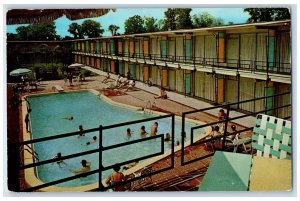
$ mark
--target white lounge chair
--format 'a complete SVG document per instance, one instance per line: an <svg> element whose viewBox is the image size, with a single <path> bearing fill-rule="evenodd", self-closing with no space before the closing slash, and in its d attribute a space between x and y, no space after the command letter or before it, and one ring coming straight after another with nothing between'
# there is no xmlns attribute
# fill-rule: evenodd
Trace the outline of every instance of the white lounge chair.
<svg viewBox="0 0 300 201"><path fill-rule="evenodd" d="M54 91L63 92L64 90L60 85L56 85L52 87L53 92Z"/></svg>

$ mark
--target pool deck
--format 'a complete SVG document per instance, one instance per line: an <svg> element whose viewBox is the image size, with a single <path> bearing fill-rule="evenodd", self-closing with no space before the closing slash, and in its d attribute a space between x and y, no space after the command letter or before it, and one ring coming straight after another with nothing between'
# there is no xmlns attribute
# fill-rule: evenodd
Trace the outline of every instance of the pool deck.
<svg viewBox="0 0 300 201"><path fill-rule="evenodd" d="M187 111L214 106L211 104L175 93L171 92L167 92L169 98L166 100L153 98L159 94L159 88L152 86L150 87L140 82L136 82L136 89L125 92L125 90L121 90L110 98L114 101L139 107L145 107L150 100L152 105L155 101L155 106L161 111L171 112L177 115L181 115L183 111ZM157 175L152 176L152 182L144 185L137 185L131 190L136 191L192 191L196 190L202 180L211 159L209 158L184 166L180 166L180 152L176 152L175 156L175 168ZM106 92L102 90L115 81L111 80L107 83L102 83L105 73L99 70L93 69L89 67L85 67L85 68L94 72L100 76L87 77L85 81L81 84L74 82L74 86L70 86L62 80L42 81L37 90L33 90L30 92L25 92L21 95L38 94L53 92L53 86L59 85L66 91L70 91L84 89L94 89L102 93ZM197 157L211 153L209 150L205 150L203 144L186 149L185 152L186 160L190 160ZM206 113L196 113L187 117L205 122L216 121L218 109L212 111L210 114ZM165 158L165 159L158 161L153 165L153 169L157 171L161 167L169 164L169 157ZM247 120L242 122L236 122L238 127L247 127L251 125ZM232 112L230 116L238 115L242 115L242 113L236 113ZM244 136L249 136L251 133L244 133ZM22 121L20 118L19 122L22 127ZM112 79L117 76L111 74Z"/></svg>

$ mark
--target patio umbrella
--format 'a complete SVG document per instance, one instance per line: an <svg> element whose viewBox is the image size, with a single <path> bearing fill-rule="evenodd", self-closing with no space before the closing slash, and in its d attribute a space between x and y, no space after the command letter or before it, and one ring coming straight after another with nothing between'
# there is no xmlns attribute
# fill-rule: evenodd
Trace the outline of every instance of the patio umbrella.
<svg viewBox="0 0 300 201"><path fill-rule="evenodd" d="M7 21L6 21L8 25L15 24L26 24L46 22L51 22L64 15L69 19L72 20L76 20L80 19L98 17L106 14L110 11L116 12L116 9L110 8L101 8L99 9L13 9L8 11L7 14Z"/></svg>
<svg viewBox="0 0 300 201"><path fill-rule="evenodd" d="M85 65L76 63L74 64L72 64L67 67L70 68L71 68L71 69L83 67Z"/></svg>
<svg viewBox="0 0 300 201"><path fill-rule="evenodd" d="M28 74L32 71L30 69L24 68L18 68L20 69L16 69L10 72L10 76L19 76Z"/></svg>

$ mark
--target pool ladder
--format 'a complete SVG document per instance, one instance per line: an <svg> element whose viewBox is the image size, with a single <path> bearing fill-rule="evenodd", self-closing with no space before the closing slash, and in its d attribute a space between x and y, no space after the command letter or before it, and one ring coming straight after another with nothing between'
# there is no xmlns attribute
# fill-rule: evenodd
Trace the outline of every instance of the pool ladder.
<svg viewBox="0 0 300 201"><path fill-rule="evenodd" d="M38 153L36 152L30 147L26 144L25 146L27 147L21 147L20 152L20 154L24 153L26 151L32 155L35 161L39 161ZM20 163L22 164L24 163L24 159L22 158L25 156L20 156Z"/></svg>
<svg viewBox="0 0 300 201"><path fill-rule="evenodd" d="M153 114L153 110L152 109L151 111L152 107L156 106L156 102L154 101L152 104L150 100L148 100L145 106L144 110L144 114ZM149 111L146 110L147 108L148 110Z"/></svg>

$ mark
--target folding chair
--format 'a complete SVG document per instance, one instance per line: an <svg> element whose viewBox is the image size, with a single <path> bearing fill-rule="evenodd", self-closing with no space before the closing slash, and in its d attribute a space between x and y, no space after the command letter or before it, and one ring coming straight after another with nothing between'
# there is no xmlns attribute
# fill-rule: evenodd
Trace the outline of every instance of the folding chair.
<svg viewBox="0 0 300 201"><path fill-rule="evenodd" d="M239 137L241 133L236 130L231 131L234 132L239 132L235 134L233 138L231 134L231 136L227 136L225 141L226 143L226 147L229 146L233 147L233 152L237 152L239 146L243 146L244 152L247 152L251 150L248 150L245 144L249 143L253 140L252 139L248 137L244 138L241 138ZM223 138L222 139L223 141Z"/></svg>
<svg viewBox="0 0 300 201"><path fill-rule="evenodd" d="M290 159L291 155L291 121L286 120L263 114L258 114L256 118L255 126L254 126L252 138L252 152L255 148L257 156L269 157L281 159L287 158Z"/></svg>

